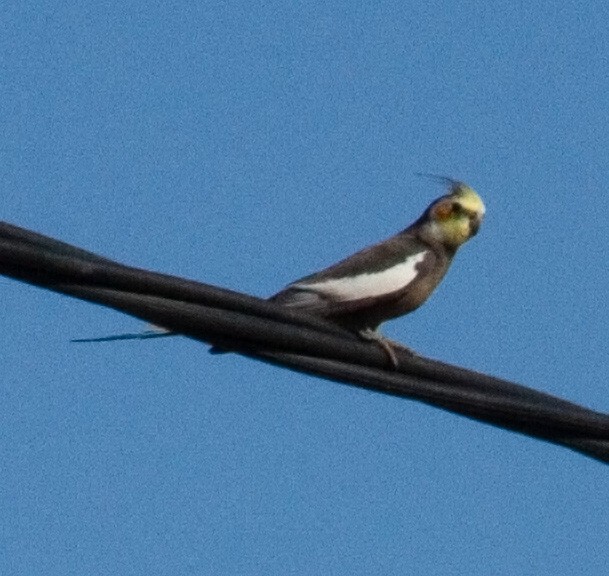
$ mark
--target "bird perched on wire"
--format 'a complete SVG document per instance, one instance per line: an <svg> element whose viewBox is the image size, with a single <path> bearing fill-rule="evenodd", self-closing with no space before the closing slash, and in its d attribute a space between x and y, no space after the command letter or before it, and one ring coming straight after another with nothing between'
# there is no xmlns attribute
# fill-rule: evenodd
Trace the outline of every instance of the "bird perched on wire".
<svg viewBox="0 0 609 576"><path fill-rule="evenodd" d="M448 193L431 203L419 219L404 230L384 241L364 249L329 267L293 282L269 299L275 303L324 317L356 333L363 339L377 342L385 349L393 366L397 368L397 360L393 347L406 348L385 338L377 329L383 321L410 313L424 303L444 277L458 248L477 233L485 213L485 206L476 192L464 183L449 178L432 176L450 185ZM167 330L156 328L140 333L73 340L77 342L93 342L129 339L139 339L172 335ZM211 347L211 353L220 353L228 351L218 347Z"/></svg>
<svg viewBox="0 0 609 576"><path fill-rule="evenodd" d="M463 182L441 177L451 186L447 194L434 201L416 221L404 230L384 241L366 248L327 268L293 282L269 299L281 305L323 316L359 334L363 339L377 341L386 350L393 365L397 368L397 360L392 348L394 344L378 332L379 325L387 320L410 313L425 302L444 277L458 249L478 232L485 213L485 207L479 195Z"/></svg>

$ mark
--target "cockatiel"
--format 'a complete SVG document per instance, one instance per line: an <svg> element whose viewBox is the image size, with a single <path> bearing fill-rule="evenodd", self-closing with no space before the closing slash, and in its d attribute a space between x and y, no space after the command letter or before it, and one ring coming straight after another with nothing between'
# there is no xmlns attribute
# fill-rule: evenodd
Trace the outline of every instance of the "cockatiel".
<svg viewBox="0 0 609 576"><path fill-rule="evenodd" d="M448 193L431 203L419 219L404 230L384 241L364 249L329 267L293 282L269 299L275 303L324 317L358 334L362 339L377 341L386 351L393 366L397 368L397 360L392 346L405 347L390 341L377 331L382 322L412 312L424 303L444 277L458 248L477 233L485 213L485 206L476 192L464 183L442 177L450 186ZM75 340L79 342L91 342L154 337L170 334L161 327L146 332L97 338ZM211 351L217 353L225 351L212 346Z"/></svg>
<svg viewBox="0 0 609 576"><path fill-rule="evenodd" d="M432 203L418 220L404 230L384 241L366 248L327 268L293 282L269 299L279 304L325 317L357 333L366 340L378 340L387 351L393 363L397 363L388 341L376 330L382 322L412 312L424 303L444 277L458 248L477 233L485 213L485 206L476 192L466 184L445 178L450 184L449 192Z"/></svg>

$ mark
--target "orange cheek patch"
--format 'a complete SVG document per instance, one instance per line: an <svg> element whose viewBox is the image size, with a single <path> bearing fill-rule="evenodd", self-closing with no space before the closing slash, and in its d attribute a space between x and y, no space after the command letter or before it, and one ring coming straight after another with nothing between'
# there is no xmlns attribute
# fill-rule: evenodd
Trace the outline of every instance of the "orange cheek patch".
<svg viewBox="0 0 609 576"><path fill-rule="evenodd" d="M446 202L447 203L442 203L436 206L434 210L434 217L438 220L442 221L446 220L451 216L452 212L452 203Z"/></svg>

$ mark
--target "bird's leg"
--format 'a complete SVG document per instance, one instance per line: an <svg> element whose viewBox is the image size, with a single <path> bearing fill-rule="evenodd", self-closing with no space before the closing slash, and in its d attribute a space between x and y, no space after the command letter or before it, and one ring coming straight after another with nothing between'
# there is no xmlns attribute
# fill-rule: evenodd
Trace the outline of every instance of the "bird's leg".
<svg viewBox="0 0 609 576"><path fill-rule="evenodd" d="M358 335L364 340L368 341L377 342L383 349L386 352L393 369L397 370L399 366L399 362L395 353L395 348L401 349L411 354L416 355L414 351L404 345L387 338L378 331L371 328L366 328L358 331Z"/></svg>

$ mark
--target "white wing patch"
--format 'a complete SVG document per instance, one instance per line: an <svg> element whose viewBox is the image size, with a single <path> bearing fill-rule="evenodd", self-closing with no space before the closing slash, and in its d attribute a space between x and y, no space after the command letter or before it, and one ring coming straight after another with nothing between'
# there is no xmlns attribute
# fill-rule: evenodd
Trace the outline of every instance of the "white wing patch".
<svg viewBox="0 0 609 576"><path fill-rule="evenodd" d="M380 296L402 289L412 282L418 274L416 266L425 259L427 251L423 251L410 256L405 260L385 270L333 279L324 280L316 282L297 282L287 287L323 295L335 301L351 301Z"/></svg>

